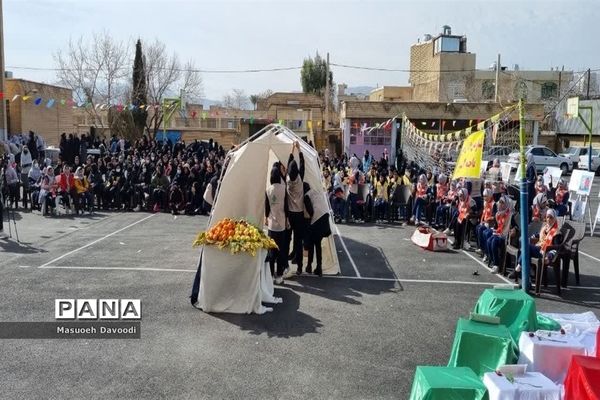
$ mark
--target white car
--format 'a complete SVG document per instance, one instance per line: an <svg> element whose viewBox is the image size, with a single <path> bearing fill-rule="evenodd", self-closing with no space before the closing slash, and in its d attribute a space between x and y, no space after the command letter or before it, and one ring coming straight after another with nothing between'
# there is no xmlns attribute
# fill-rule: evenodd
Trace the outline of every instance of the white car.
<svg viewBox="0 0 600 400"><path fill-rule="evenodd" d="M573 169L573 162L568 158L558 155L548 148L544 146L535 145L535 146L532 145L527 147L525 154L527 158L529 153L533 154L537 171L541 173L546 167L558 167L563 171L563 175L565 175ZM514 152L509 155L508 162L516 168L520 163L520 152Z"/></svg>
<svg viewBox="0 0 600 400"><path fill-rule="evenodd" d="M597 149L592 149L592 167L590 170L595 172L597 176L600 175L600 151ZM588 154L580 156L578 164L579 169L588 171L589 159Z"/></svg>
<svg viewBox="0 0 600 400"><path fill-rule="evenodd" d="M570 159L573 164L573 169L575 169L579 168L578 165L581 156L587 156L588 154L588 147L580 147L576 146L574 147L570 147L564 152L560 153L559 155Z"/></svg>
<svg viewBox="0 0 600 400"><path fill-rule="evenodd" d="M497 159L501 162L506 162L509 156L512 152L512 149L508 146L491 146L488 150L484 151L482 157L484 161L488 163L488 168L491 167L493 160Z"/></svg>

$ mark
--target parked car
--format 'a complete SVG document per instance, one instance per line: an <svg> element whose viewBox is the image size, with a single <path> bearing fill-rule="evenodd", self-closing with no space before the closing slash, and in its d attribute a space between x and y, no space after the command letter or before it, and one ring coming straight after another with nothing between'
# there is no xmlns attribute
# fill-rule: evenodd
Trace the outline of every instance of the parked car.
<svg viewBox="0 0 600 400"><path fill-rule="evenodd" d="M565 175L573 169L573 164L569 158L558 155L548 148L544 146L535 145L527 146L525 153L527 157L529 153L533 154L537 171L541 173L547 167L559 167ZM518 151L510 154L508 162L515 168L520 164L520 154Z"/></svg>
<svg viewBox="0 0 600 400"><path fill-rule="evenodd" d="M596 175L600 175L600 150L596 149L592 149L592 166L591 171L595 171ZM588 154L580 156L578 164L579 169L588 170L589 160Z"/></svg>
<svg viewBox="0 0 600 400"><path fill-rule="evenodd" d="M490 168L494 159L499 159L500 162L504 162L508 161L509 156L512 150L509 146L489 146L488 150L484 151L482 157L483 161L488 163L487 168Z"/></svg>
<svg viewBox="0 0 600 400"><path fill-rule="evenodd" d="M570 159L573 164L573 169L575 169L579 168L578 165L581 156L587 156L588 152L588 147L583 147L573 146L575 147L570 147L564 152L560 153L559 155Z"/></svg>

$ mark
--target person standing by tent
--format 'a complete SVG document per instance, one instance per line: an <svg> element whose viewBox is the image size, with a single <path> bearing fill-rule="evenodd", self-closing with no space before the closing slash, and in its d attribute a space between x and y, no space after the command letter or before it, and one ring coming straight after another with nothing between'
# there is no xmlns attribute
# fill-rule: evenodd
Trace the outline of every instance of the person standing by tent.
<svg viewBox="0 0 600 400"><path fill-rule="evenodd" d="M304 157L300 149L299 142L295 140L288 161L286 185L287 195L287 204L289 212L289 221L292 233L293 239L292 251L290 257L297 266L296 274L300 275L302 271L303 254L302 247L303 239L305 235L303 192L303 183L305 170ZM294 157L294 149L297 149L299 154L299 166ZM288 248L291 237L288 237Z"/></svg>
<svg viewBox="0 0 600 400"><path fill-rule="evenodd" d="M314 254L316 253L316 267L314 271L314 275L322 276L322 239L331 235L331 231L329 223L329 207L323 194L316 190L312 189L308 183L304 181L303 185L304 197L304 204L306 211L310 218L307 237L308 257L306 272L311 274Z"/></svg>
<svg viewBox="0 0 600 400"><path fill-rule="evenodd" d="M270 183L266 191L265 208L265 216L268 229L268 234L277 244L278 248L269 250L269 261L272 275L275 275L275 283L280 285L283 281L283 276L287 266L287 243L286 232L288 213L288 205L285 181L286 169L284 165L278 161L273 164L270 173ZM275 272L275 263L277 263L277 269Z"/></svg>

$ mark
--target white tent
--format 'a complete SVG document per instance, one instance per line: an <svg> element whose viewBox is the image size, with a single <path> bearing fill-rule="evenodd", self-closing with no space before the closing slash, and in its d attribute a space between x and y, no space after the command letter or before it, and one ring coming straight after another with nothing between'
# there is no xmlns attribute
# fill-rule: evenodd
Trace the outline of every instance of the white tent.
<svg viewBox="0 0 600 400"><path fill-rule="evenodd" d="M298 140L305 159L305 173L304 180L314 189L323 191L323 196L328 196L323 189L322 175L317 152L288 128L273 123L260 131L238 147L228 153L226 161L227 166L222 176L208 228L212 227L224 218L243 218L261 227L264 221L265 195L271 167L276 160L286 164L294 142ZM272 296L272 285L269 268L264 262L266 252L260 252L254 258L244 252L232 256L228 251L205 245L202 255L200 293L197 306L206 312L261 313L266 310L260 304ZM323 274L339 274L339 267L333 235L323 241Z"/></svg>

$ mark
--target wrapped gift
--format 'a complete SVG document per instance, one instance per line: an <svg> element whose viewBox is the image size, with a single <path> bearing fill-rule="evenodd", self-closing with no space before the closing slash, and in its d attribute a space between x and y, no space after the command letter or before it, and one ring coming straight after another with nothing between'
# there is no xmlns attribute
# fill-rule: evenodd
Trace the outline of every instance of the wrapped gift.
<svg viewBox="0 0 600 400"><path fill-rule="evenodd" d="M581 356L573 356L570 362L567 375L564 384L564 391L565 393L564 400L600 400L600 361L598 358Z"/></svg>
<svg viewBox="0 0 600 400"><path fill-rule="evenodd" d="M513 375L502 373L491 372L484 374L483 382L487 389L490 400L527 400L531 399L542 400L561 400L561 394L559 386L555 384L549 379L542 374L537 372L526 372L522 374Z"/></svg>
<svg viewBox="0 0 600 400"><path fill-rule="evenodd" d="M513 290L485 289L475 305L474 310L475 313L500 317L500 323L506 326L509 330L515 342L519 339L521 332L525 331L536 330L536 307L534 299L522 290Z"/></svg>
<svg viewBox="0 0 600 400"><path fill-rule="evenodd" d="M411 238L412 242L418 246L431 251L446 251L448 248L447 241L447 237L445 234L430 228L425 227L421 227L416 229Z"/></svg>
<svg viewBox="0 0 600 400"><path fill-rule="evenodd" d="M409 400L488 400L487 391L479 378L471 369L464 367L451 368L447 367L417 366Z"/></svg>
<svg viewBox="0 0 600 400"><path fill-rule="evenodd" d="M540 372L557 384L562 384L566 374L571 357L575 355L585 355L586 351L585 346L579 341L577 337L571 334L552 331L538 331L530 333L523 332L519 340L519 346L520 350L519 363L528 365L528 370L533 371Z"/></svg>
<svg viewBox="0 0 600 400"><path fill-rule="evenodd" d="M499 325L480 322L464 319L459 319L457 326L451 355L448 367L468 367L472 369L474 373L481 377L487 372L495 371L499 366L507 364L514 364L518 358L518 349L507 327L503 325Z"/></svg>

